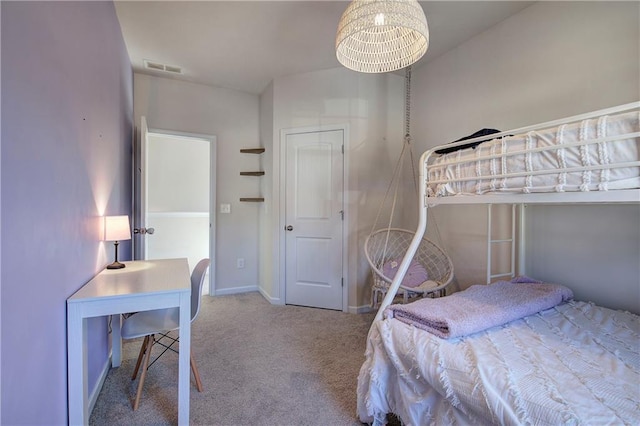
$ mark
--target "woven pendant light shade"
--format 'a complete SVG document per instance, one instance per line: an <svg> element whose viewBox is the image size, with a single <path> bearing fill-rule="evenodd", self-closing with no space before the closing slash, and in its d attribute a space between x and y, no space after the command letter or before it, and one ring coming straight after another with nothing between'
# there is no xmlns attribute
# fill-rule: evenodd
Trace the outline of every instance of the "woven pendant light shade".
<svg viewBox="0 0 640 426"><path fill-rule="evenodd" d="M381 73L393 71L407 67L419 60L427 50L429 42L429 35L427 22L423 9L416 0L353 0L343 14L338 26L336 41L336 53L338 61L346 67L355 71L370 73Z"/></svg>

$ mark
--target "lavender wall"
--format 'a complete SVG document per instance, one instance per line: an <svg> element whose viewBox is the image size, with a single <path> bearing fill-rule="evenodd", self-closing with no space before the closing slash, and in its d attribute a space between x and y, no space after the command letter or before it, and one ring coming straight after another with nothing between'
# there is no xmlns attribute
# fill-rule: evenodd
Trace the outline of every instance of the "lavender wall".
<svg viewBox="0 0 640 426"><path fill-rule="evenodd" d="M108 2L1 2L2 113L1 174L1 372L1 424L65 424L67 418L66 299L112 260L113 246L99 240L99 217L106 214L131 214L131 154L133 123L132 71L113 4ZM89 322L90 390L109 359L106 318L98 318ZM130 243L121 245L121 259L130 259Z"/></svg>

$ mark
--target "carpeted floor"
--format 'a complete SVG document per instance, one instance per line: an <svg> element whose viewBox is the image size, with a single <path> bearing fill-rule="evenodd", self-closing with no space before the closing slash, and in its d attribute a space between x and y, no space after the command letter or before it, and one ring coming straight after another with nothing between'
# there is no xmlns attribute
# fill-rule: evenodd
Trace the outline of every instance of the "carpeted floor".
<svg viewBox="0 0 640 426"><path fill-rule="evenodd" d="M237 295L216 297L203 296L201 310L192 327L192 350L197 362L205 392L199 393L192 384L190 419L193 425L361 425L356 416L356 380L363 358L366 336L374 314L355 315L334 311L293 306L276 306L269 304L258 292ZM122 366L110 371L90 419L90 425L161 425L177 423L177 355L169 352L150 368L145 383L139 409L134 412L131 407L137 383L130 380L142 338L124 343Z"/></svg>

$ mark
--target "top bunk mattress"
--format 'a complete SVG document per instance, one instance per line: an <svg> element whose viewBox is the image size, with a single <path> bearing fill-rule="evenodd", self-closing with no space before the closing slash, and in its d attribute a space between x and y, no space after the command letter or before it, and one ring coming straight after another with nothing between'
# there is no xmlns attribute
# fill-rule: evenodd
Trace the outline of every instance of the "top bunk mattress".
<svg viewBox="0 0 640 426"><path fill-rule="evenodd" d="M428 197L444 197L454 195L474 195L492 193L532 193L601 191L640 188L640 168L636 165L640 158L640 138L636 136L640 129L640 112L636 111L612 115L606 115L536 131L498 138L482 143L473 148L462 149L451 153L431 156L426 171Z"/></svg>

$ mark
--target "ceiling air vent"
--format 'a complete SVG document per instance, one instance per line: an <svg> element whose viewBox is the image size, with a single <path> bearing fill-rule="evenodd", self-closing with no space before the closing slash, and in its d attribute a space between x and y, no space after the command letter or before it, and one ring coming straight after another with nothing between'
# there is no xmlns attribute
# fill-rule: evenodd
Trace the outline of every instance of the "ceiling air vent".
<svg viewBox="0 0 640 426"><path fill-rule="evenodd" d="M153 61L145 60L143 62L146 69L165 72L175 74L182 74L182 68L176 66L168 65Z"/></svg>

